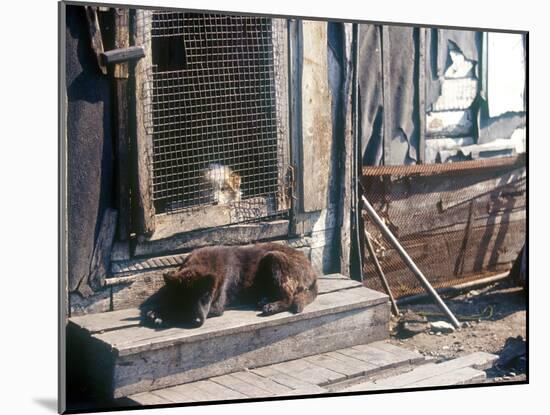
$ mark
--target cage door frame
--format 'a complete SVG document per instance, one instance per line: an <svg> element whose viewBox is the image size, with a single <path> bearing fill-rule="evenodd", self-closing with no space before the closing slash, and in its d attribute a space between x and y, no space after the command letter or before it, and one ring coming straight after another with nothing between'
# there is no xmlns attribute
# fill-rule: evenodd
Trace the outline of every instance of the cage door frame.
<svg viewBox="0 0 550 415"><path fill-rule="evenodd" d="M153 125L152 114L153 97L151 85L146 84L152 80L151 74L153 69L151 33L153 22L153 10L137 10L135 22L135 45L143 45L146 56L136 66L135 76L136 82L136 144L138 180L136 200L138 215L138 234L150 241L168 238L175 235L196 230L230 225L238 223L259 221L263 222L280 219L280 214L290 210L291 202L288 190L289 183L288 174L290 141L288 123L288 45L287 23L285 19L271 18L272 26L275 83L280 87L275 88L277 142L283 143L281 148L277 148L277 191L273 197L254 197L235 203L189 207L176 212L156 212L153 194L153 132L151 126ZM257 220L252 218L247 221L242 212L250 211L253 202L257 213Z"/></svg>

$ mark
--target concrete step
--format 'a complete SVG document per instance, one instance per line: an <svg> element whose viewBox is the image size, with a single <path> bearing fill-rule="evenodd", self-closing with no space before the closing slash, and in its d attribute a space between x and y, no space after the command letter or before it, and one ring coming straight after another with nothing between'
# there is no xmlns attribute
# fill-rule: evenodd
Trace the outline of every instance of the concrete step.
<svg viewBox="0 0 550 415"><path fill-rule="evenodd" d="M81 352L77 360L86 370L86 378L91 380L104 396L118 398L227 374L245 369L250 369L384 339L389 336L389 305L387 296L363 287L356 282L337 274L333 274L319 279L319 297L300 314L282 313L265 317L258 316L258 310L238 309L227 310L222 317L207 319L202 327L194 329L170 328L159 330L140 325L138 309L129 309L70 318L69 327L70 335L75 343L73 347Z"/></svg>
<svg viewBox="0 0 550 415"><path fill-rule="evenodd" d="M235 400L280 396L325 394L337 390L337 385L359 378L371 377L391 369L397 370L426 363L425 358L420 354L380 341L374 343L359 345L338 350L248 370L240 371L199 381L132 395L120 401L121 405L152 405L212 401Z"/></svg>

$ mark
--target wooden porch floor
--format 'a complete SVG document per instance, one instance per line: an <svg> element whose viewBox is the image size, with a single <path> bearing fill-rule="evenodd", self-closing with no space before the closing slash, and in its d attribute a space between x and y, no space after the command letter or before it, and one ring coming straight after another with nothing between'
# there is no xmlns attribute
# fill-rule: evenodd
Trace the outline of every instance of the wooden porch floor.
<svg viewBox="0 0 550 415"><path fill-rule="evenodd" d="M481 382L486 376L483 370L491 366L498 356L480 352L442 363L434 363L420 354L395 346L384 341L365 344L248 370L244 370L203 380L133 395L118 401L123 405L156 405L210 401L243 400L254 398L277 397L296 395L317 395L338 392L349 392L454 385Z"/></svg>

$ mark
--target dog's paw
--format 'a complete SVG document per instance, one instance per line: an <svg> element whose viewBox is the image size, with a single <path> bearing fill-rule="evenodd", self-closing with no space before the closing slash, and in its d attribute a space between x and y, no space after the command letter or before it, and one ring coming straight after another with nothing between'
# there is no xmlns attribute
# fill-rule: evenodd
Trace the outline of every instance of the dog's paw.
<svg viewBox="0 0 550 415"><path fill-rule="evenodd" d="M275 303L268 303L262 306L262 315L266 316L269 315L274 314L280 311L278 305Z"/></svg>
<svg viewBox="0 0 550 415"><path fill-rule="evenodd" d="M163 319L160 316L157 311L153 310L149 310L146 314L147 321L151 324L157 327L161 327L164 323Z"/></svg>

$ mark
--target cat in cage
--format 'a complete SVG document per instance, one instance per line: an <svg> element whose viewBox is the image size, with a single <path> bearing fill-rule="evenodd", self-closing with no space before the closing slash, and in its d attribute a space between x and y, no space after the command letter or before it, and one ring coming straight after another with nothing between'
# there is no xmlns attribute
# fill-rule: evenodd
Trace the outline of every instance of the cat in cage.
<svg viewBox="0 0 550 415"><path fill-rule="evenodd" d="M210 163L204 172L203 177L208 187L210 187L211 193L211 198L215 204L225 204L233 202L240 202L242 194L240 187L241 187L241 176L229 167L219 163Z"/></svg>

